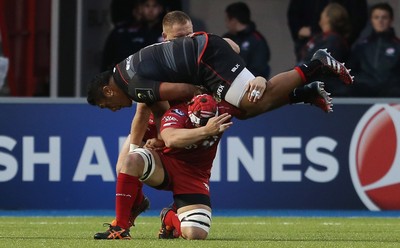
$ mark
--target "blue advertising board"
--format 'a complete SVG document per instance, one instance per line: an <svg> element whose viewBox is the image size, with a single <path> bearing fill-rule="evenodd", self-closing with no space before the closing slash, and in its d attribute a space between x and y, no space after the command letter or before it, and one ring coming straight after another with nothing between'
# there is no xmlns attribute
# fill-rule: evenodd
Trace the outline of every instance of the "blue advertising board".
<svg viewBox="0 0 400 248"><path fill-rule="evenodd" d="M386 103L335 104L333 114L326 114L317 108L304 105L287 106L246 121L234 120L234 125L223 135L213 167L210 187L213 209L326 209L371 210L400 209L400 160L397 142L400 138L397 129L400 125L399 105ZM82 101L77 103L32 101L28 103L9 102L3 101L0 105L0 195L0 209L41 209L64 210L72 209L93 210L113 209L115 190L115 166L120 148L128 133L135 108L125 109L114 113L91 106ZM145 186L144 191L151 201L153 209L161 208L172 202L172 192L160 191Z"/></svg>

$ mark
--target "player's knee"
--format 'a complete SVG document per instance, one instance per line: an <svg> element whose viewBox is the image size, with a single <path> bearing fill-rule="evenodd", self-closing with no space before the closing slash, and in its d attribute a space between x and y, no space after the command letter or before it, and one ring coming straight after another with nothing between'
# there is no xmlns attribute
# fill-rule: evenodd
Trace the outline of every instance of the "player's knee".
<svg viewBox="0 0 400 248"><path fill-rule="evenodd" d="M192 240L197 239L206 239L208 235L211 225L211 212L205 209L193 209L179 214L178 217L181 223L181 227L182 237L186 239Z"/></svg>
<svg viewBox="0 0 400 248"><path fill-rule="evenodd" d="M128 154L125 163L129 170L131 170L135 176L138 176L141 181L145 181L153 175L155 168L155 159L153 155L149 150L141 148L137 148Z"/></svg>
<svg viewBox="0 0 400 248"><path fill-rule="evenodd" d="M204 240L207 238L208 234L209 233L200 228L192 227L187 227L185 228L181 228L181 235L184 239L191 240Z"/></svg>

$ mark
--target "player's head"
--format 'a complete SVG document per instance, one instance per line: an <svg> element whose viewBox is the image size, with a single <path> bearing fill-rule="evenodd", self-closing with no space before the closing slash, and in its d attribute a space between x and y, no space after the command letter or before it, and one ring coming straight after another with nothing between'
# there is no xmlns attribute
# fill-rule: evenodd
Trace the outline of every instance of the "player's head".
<svg viewBox="0 0 400 248"><path fill-rule="evenodd" d="M162 24L163 28L163 32L162 35L165 41L166 40L171 40L182 37L186 36L189 34L193 33L193 27L191 19L187 14L181 11L173 11L168 13L164 16Z"/></svg>
<svg viewBox="0 0 400 248"><path fill-rule="evenodd" d="M132 101L114 82L111 70L100 73L95 76L90 83L87 90L87 102L92 105L98 106L101 108L107 108L113 111L117 111L124 107L129 107L132 105Z"/></svg>
<svg viewBox="0 0 400 248"><path fill-rule="evenodd" d="M210 95L206 94L202 94L194 97L192 99L189 103L188 110L188 112L190 119L194 126L205 126L210 118L214 117L214 116L218 115L218 104L216 100Z"/></svg>

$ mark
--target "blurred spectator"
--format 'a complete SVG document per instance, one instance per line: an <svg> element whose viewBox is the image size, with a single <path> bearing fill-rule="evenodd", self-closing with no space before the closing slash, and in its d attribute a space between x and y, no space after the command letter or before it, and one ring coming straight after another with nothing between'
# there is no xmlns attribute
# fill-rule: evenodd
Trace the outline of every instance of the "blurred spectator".
<svg viewBox="0 0 400 248"><path fill-rule="evenodd" d="M163 3L165 9L165 13L170 13L168 12L179 10L177 11L182 11L182 1L180 0L164 0Z"/></svg>
<svg viewBox="0 0 400 248"><path fill-rule="evenodd" d="M5 95L9 95L9 91L6 78L7 78L8 69L9 65L9 59L3 55L3 46L1 36L1 31L0 34L0 96Z"/></svg>
<svg viewBox="0 0 400 248"><path fill-rule="evenodd" d="M311 60L313 55L317 50L326 48L336 59L343 62L347 60L349 55L350 49L347 42L347 38L350 33L350 26L348 13L344 7L337 3L330 3L325 7L320 16L319 25L322 32L313 36L300 51L300 64L305 62ZM326 84L326 90L334 96L348 96L348 88L341 83L338 79L334 78L332 79L324 79L324 81L329 80Z"/></svg>
<svg viewBox="0 0 400 248"><path fill-rule="evenodd" d="M126 8L130 7L130 16L123 19L113 19L114 28L108 36L103 50L103 54L101 66L101 71L112 69L115 65L130 55L144 47L151 44L162 41L162 23L163 7L160 0L130 0L131 4L124 3L124 1L117 4L113 2L111 7L113 15L118 15L117 9L121 11L121 16L128 11L121 9L125 6ZM119 0L115 0L117 3Z"/></svg>
<svg viewBox="0 0 400 248"><path fill-rule="evenodd" d="M248 69L256 76L262 76L269 79L270 69L269 65L270 55L270 50L266 40L261 33L256 30L256 26L254 22L252 22L250 10L246 4L242 2L236 2L238 3L233 3L228 6L225 11L226 16L225 20L228 33L224 34L223 37L230 38L240 46L240 55L244 60Z"/></svg>
<svg viewBox="0 0 400 248"><path fill-rule="evenodd" d="M141 16L141 27L140 31L141 35L144 39L145 46L153 44L159 42L163 41L162 34L162 19L164 15L164 8L162 4L162 0L140 0L139 8Z"/></svg>
<svg viewBox="0 0 400 248"><path fill-rule="evenodd" d="M110 8L111 21L115 27L123 23L132 19L133 15L132 11L137 3L138 0L112 0Z"/></svg>
<svg viewBox="0 0 400 248"><path fill-rule="evenodd" d="M354 44L354 42L358 39L360 35L367 23L368 19L368 7L367 0L332 0L329 2L335 2L341 4L347 11L349 15L351 26L351 31L348 37L348 42L350 46Z"/></svg>
<svg viewBox="0 0 400 248"><path fill-rule="evenodd" d="M287 13L288 24L294 44L294 48L296 57L296 61L300 61L300 52L302 48L313 35L321 32L319 24L320 15L325 6L335 2L341 4L348 12L352 29L348 37L348 42L350 46L359 36L366 24L368 16L367 0L290 0Z"/></svg>
<svg viewBox="0 0 400 248"><path fill-rule="evenodd" d="M101 67L101 71L112 69L116 64L145 46L143 39L140 35L140 27L141 29L140 21L139 4L137 0L132 0L130 1L132 5L128 5L125 1L119 3L119 0L114 0L111 5L112 20L114 24L114 28L107 37L103 51ZM122 19L116 19L112 16L118 16L119 10L123 17L127 11L123 7L130 8L129 10L130 16L126 16Z"/></svg>
<svg viewBox="0 0 400 248"><path fill-rule="evenodd" d="M321 32L311 37L305 45L300 51L300 63L311 60L313 55L317 50L327 48L334 58L340 61L345 61L348 59L349 51L349 46L347 42L347 38L350 33L350 28L349 17L347 12L345 8L339 4L335 3L329 3L324 9L320 15L319 25Z"/></svg>
<svg viewBox="0 0 400 248"><path fill-rule="evenodd" d="M352 88L352 95L362 97L400 97L400 41L396 36L392 25L394 17L392 7L386 3L379 3L371 6L370 19L373 30L371 34L354 47L349 61L349 65L355 78L355 82Z"/></svg>

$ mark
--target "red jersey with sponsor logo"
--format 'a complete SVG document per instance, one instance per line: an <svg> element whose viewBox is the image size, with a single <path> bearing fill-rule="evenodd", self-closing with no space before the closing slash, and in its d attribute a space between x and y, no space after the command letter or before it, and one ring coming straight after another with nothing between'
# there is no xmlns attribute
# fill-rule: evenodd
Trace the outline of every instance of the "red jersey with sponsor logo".
<svg viewBox="0 0 400 248"><path fill-rule="evenodd" d="M215 136L211 136L199 142L191 144L184 148L166 148L162 151L164 155L186 163L188 165L203 169L205 173L210 173L212 164L216 154L218 144L222 134ZM191 122L188 113L187 104L181 104L169 109L164 115L161 121L160 133L161 131L167 128L183 128L187 129L196 128ZM235 111L232 105L222 102L218 106L218 114L229 113Z"/></svg>

